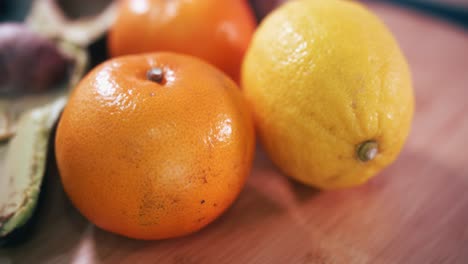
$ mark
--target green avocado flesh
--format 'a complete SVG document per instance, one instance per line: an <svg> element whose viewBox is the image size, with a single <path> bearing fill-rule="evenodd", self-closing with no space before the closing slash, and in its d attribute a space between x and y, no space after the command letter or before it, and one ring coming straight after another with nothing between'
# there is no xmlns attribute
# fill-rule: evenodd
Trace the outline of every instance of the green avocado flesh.
<svg viewBox="0 0 468 264"><path fill-rule="evenodd" d="M66 98L62 97L52 103L25 113L21 116L17 125L17 131L14 137L7 143L0 144L0 238L4 238L9 234L26 224L31 217L37 204L40 190L44 175L49 136L52 130L54 124L61 112L66 102Z"/></svg>

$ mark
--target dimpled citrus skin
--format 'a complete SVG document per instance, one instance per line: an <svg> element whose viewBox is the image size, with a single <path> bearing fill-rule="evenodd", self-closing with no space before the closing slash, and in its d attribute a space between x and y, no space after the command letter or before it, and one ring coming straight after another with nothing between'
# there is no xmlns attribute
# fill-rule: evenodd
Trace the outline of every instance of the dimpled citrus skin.
<svg viewBox="0 0 468 264"><path fill-rule="evenodd" d="M117 18L109 33L109 49L112 56L117 56L144 52L165 51L170 51L193 55L208 61L222 70L235 80L239 82L240 69L243 57L256 26L253 13L246 0L231 0L227 1L213 0L199 0L195 1L183 0L123 0L120 4Z"/></svg>
<svg viewBox="0 0 468 264"><path fill-rule="evenodd" d="M58 124L55 149L58 166L64 188L70 199L83 215L99 227L128 237L140 239L161 239L185 235L198 230L211 222L230 206L241 190L250 171L254 149L254 138L253 123L244 99L235 83L217 69L196 58L168 53L157 53L119 57L106 62L92 70L79 84L73 92ZM164 69L164 78L161 84L147 79L146 72L154 66Z"/></svg>
<svg viewBox="0 0 468 264"><path fill-rule="evenodd" d="M260 137L267 152L276 165L286 174L304 183L325 189L343 188L362 184L397 158L408 134L413 114L414 103L410 72L407 63L391 33L379 19L364 7L351 1L329 0L300 0L286 3L267 17L259 27L247 52L242 71L242 86L252 109ZM377 157L364 163L358 158L358 149L361 143L374 140L378 146Z"/></svg>

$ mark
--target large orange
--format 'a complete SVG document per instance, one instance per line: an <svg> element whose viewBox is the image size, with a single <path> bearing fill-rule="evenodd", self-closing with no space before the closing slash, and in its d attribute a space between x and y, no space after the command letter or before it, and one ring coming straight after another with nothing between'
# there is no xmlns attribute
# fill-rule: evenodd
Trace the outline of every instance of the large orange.
<svg viewBox="0 0 468 264"><path fill-rule="evenodd" d="M200 229L218 217L237 197L250 171L254 148L254 132L250 114L236 84L216 68L194 57L169 53L156 53L121 57L106 62L96 68L85 77L74 90L59 122L56 137L56 157L64 188L74 205L91 221L101 228L133 238L146 239L160 239L185 235Z"/></svg>
<svg viewBox="0 0 468 264"><path fill-rule="evenodd" d="M109 39L109 48L112 56L157 51L173 51L197 56L213 64L238 81L242 59L255 28L255 19L252 11L246 0L199 0L195 1L183 0L123 0L120 5L117 19L110 32Z"/></svg>

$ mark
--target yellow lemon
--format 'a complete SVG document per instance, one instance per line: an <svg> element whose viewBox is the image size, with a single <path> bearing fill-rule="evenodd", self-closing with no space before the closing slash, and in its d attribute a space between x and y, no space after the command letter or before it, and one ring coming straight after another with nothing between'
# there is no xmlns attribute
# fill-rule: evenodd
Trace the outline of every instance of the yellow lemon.
<svg viewBox="0 0 468 264"><path fill-rule="evenodd" d="M326 189L344 188L362 184L396 159L409 133L414 107L414 100L409 67L397 43L385 25L373 14L362 5L351 1L331 0L299 0L286 3L268 16L259 27L246 54L242 71L242 85L255 116L259 135L268 154L275 164L286 174L306 184Z"/></svg>

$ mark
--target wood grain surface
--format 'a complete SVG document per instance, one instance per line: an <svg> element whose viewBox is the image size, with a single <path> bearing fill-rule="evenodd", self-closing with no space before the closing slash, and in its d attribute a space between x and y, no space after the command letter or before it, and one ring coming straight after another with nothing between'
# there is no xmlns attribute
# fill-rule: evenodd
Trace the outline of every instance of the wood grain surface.
<svg viewBox="0 0 468 264"><path fill-rule="evenodd" d="M468 263L468 32L443 22L395 7L375 3L369 5L389 26L396 36L409 60L413 72L417 105L413 129L404 151L396 162L372 181L362 187L340 191L321 192L301 185L289 180L278 172L260 149L257 153L254 169L244 190L234 205L219 219L202 231L184 238L152 242L131 240L98 229L85 220L70 204L63 194L53 161L49 164L46 184L47 192L38 215L37 222L29 240L19 246L0 250L0 263L174 263L181 264L204 263L438 263Z"/></svg>

